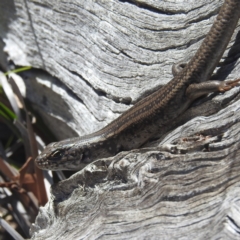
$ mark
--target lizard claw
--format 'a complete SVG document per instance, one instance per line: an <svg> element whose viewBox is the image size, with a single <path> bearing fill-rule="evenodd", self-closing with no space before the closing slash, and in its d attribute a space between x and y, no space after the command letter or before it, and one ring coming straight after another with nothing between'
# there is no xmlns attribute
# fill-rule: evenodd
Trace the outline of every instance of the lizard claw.
<svg viewBox="0 0 240 240"><path fill-rule="evenodd" d="M239 79L231 80L227 80L222 82L219 86L219 90L220 92L224 92L229 90L238 85L240 85L240 77Z"/></svg>

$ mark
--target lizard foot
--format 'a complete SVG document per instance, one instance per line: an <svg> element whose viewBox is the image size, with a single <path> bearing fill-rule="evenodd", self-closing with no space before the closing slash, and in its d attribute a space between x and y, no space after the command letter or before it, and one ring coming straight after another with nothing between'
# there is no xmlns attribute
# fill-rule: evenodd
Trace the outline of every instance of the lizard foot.
<svg viewBox="0 0 240 240"><path fill-rule="evenodd" d="M238 85L240 85L240 79L237 79L233 80L228 80L221 82L221 85L220 83L218 89L220 92L224 92L229 90Z"/></svg>

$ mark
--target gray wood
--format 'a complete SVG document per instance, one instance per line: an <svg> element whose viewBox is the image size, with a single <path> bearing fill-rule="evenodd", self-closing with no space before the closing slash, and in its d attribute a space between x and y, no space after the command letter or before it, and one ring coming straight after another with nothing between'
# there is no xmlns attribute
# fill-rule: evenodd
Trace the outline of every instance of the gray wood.
<svg viewBox="0 0 240 240"><path fill-rule="evenodd" d="M112 158L97 161L56 186L52 189L54 197L41 211L32 230L45 229L32 239L96 238L107 239L182 239L239 239L239 222L240 200L239 195L240 165L239 161L240 147L239 137L240 131L240 100L238 96L235 102L211 117L198 117L178 128L170 134L160 143L159 147L123 152ZM162 147L167 144L175 145L179 153L173 154L162 151ZM194 136L192 138L182 139L187 136Z"/></svg>
<svg viewBox="0 0 240 240"><path fill-rule="evenodd" d="M174 63L184 60L189 60L196 50L204 36L210 28L219 7L223 1L189 1L172 3L168 1L151 2L147 3L135 1L69 1L65 3L42 0L36 1L18 0L14 1L2 0L0 6L2 27L1 36L6 45L4 49L10 59L17 65L29 65L47 71L41 74L33 72L25 82L27 86L27 98L33 102L47 124L53 131L59 139L90 133L101 128L125 111L144 95L165 84L172 78L171 68Z"/></svg>
<svg viewBox="0 0 240 240"><path fill-rule="evenodd" d="M26 86L26 96L59 139L90 133L106 125L147 94L165 84L172 78L171 68L174 63L191 59L210 27L223 1L212 0L186 1L126 1L106 0L90 1L77 0L61 1L33 0L1 0L0 5L0 64L5 70L10 64L7 59L20 66L30 65L35 68L24 79ZM122 239L126 238L149 239L238 239L240 230L239 179L239 87L223 94L213 94L187 111L169 126L169 134L156 133L160 138L154 143L149 144L147 149L142 149L121 153L112 158L100 160L53 188L53 197L41 211L32 229L33 239L78 239L83 238ZM239 77L240 65L238 59L239 45L238 28L235 32L216 73L215 79L230 79ZM170 148L172 153L166 152Z"/></svg>
<svg viewBox="0 0 240 240"><path fill-rule="evenodd" d="M172 154L164 151L159 147L123 152L112 158L99 160L89 165L81 171L52 188L54 198L41 210L31 231L36 232L40 229L44 229L34 235L33 239L80 239L84 238L91 239L239 239L240 204L239 185L240 178L239 174L240 168L239 156L240 152L239 136L240 132L240 98L236 102L211 117L199 117L178 128L166 137L162 144L174 144L177 149L184 153ZM196 136L192 139L183 139L186 135ZM219 128L220 119L223 127ZM196 134L201 133L203 134L197 138Z"/></svg>

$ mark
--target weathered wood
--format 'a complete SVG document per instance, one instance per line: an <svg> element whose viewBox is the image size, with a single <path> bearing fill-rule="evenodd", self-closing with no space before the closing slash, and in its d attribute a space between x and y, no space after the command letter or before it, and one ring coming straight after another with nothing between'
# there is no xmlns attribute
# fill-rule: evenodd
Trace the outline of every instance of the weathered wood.
<svg viewBox="0 0 240 240"><path fill-rule="evenodd" d="M128 1L102 0L94 1L72 0L65 2L41 0L18 0L14 1L2 0L0 4L0 48L0 63L3 68L7 68L7 58L17 65L31 65L44 71L33 70L24 81L27 87L26 97L30 100L59 139L90 133L104 126L148 93L166 83L172 78L171 69L172 64L184 60L189 60L210 28L219 8L223 1L209 0L171 2L166 0L158 1ZM150 148L121 153L112 158L100 160L90 165L82 171L53 187L53 198L41 211L32 229L33 239L78 239L83 238L122 239L126 238L149 239L238 239L240 230L239 203L239 153L240 138L239 129L240 113L239 87L222 94L213 94L203 103L191 108L164 130L171 131L167 135L155 134L162 136L156 142L148 145ZM238 59L239 46L238 27L216 73L215 79L224 79L239 78L240 66ZM162 151L170 146L174 149L173 153ZM8 56L4 56L2 48Z"/></svg>
<svg viewBox="0 0 240 240"><path fill-rule="evenodd" d="M27 98L33 102L47 124L53 131L59 139L79 135L84 135L101 128L114 119L131 106L145 94L168 82L172 77L171 68L174 63L184 60L189 60L196 50L204 36L210 28L219 7L223 1L197 1L174 3L168 1L150 2L104 0L100 1L70 1L66 3L47 1L33 1L17 0L13 2L6 0L1 0L1 21L3 28L1 36L6 45L5 51L16 65L29 65L46 71L46 75L33 72L25 82L27 86Z"/></svg>
<svg viewBox="0 0 240 240"><path fill-rule="evenodd" d="M239 187L240 175L240 164L239 160L240 152L240 98L236 102L211 117L199 117L178 128L161 143L178 144L182 154L172 154L162 151L157 148L136 150L129 152L122 152L113 158L100 160L90 165L67 180L60 183L52 189L54 197L41 211L32 230L44 229L35 234L33 239L80 239L84 238L93 239L217 239L239 239L240 203ZM197 137L198 133L203 133L198 139L186 139L179 143L181 137L189 135ZM220 129L219 120L223 124Z"/></svg>

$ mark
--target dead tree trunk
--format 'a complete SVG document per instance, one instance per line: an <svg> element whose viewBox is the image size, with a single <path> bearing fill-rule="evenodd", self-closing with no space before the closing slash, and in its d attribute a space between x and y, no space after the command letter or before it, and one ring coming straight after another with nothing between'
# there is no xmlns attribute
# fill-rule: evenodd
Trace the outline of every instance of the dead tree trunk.
<svg viewBox="0 0 240 240"><path fill-rule="evenodd" d="M26 0L1 0L0 5L1 20L0 33L1 40L0 65L6 70L10 62L20 66L30 65L36 68L24 79L26 87L26 96L59 139L90 133L106 125L134 104L140 99L168 82L172 78L171 67L175 62L190 60L211 26L223 1L214 0L182 1L174 3L166 0L159 1L75 0L66 1ZM114 157L96 161L68 179L52 187L52 198L41 211L32 229L33 239L80 239L84 238L123 239L240 239L240 160L240 88L235 88L223 94L212 94L198 102L163 131L156 134L157 141L149 144L144 148L121 153ZM228 79L239 78L239 47L240 41L237 28L227 49L214 75L214 79ZM174 147L174 154L163 150L169 146Z"/></svg>

